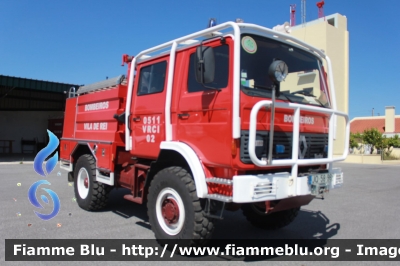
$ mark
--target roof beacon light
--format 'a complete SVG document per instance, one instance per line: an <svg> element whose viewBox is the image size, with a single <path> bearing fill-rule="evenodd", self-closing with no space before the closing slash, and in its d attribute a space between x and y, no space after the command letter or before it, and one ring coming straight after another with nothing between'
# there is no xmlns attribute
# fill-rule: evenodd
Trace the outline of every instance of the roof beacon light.
<svg viewBox="0 0 400 266"><path fill-rule="evenodd" d="M285 24L279 25L278 25L272 28L272 30L279 32L288 34L289 32L290 34L291 30L290 26L288 22L283 23Z"/></svg>
<svg viewBox="0 0 400 266"><path fill-rule="evenodd" d="M208 24L208 28L210 28L217 25L217 22L215 18L210 18Z"/></svg>
<svg viewBox="0 0 400 266"><path fill-rule="evenodd" d="M238 23L244 23L244 20L240 18L237 18L235 22Z"/></svg>

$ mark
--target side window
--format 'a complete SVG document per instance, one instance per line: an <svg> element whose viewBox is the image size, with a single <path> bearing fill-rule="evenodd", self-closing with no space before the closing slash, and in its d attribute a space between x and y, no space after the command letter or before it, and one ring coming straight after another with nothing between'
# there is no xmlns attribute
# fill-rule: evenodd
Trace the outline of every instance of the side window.
<svg viewBox="0 0 400 266"><path fill-rule="evenodd" d="M215 72L214 81L206 85L217 89L221 89L227 87L229 74L229 45L221 45L223 46L214 47L215 59ZM196 54L195 52L190 55L189 69L188 78L188 92L195 92L207 90L202 84L197 82L195 76L195 58Z"/></svg>
<svg viewBox="0 0 400 266"><path fill-rule="evenodd" d="M139 84L137 92L137 95L144 95L162 92L164 88L166 74L167 62L163 61L141 68L140 73L139 80Z"/></svg>

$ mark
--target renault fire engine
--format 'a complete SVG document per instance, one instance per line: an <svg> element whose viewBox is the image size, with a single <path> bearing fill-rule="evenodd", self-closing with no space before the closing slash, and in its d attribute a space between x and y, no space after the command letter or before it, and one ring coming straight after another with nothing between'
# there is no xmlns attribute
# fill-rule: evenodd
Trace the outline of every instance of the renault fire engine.
<svg viewBox="0 0 400 266"><path fill-rule="evenodd" d="M70 90L66 105L63 135L60 146L60 167L68 171L68 180L73 183L77 204L85 210L98 210L106 206L108 194L112 188L126 188L130 190L124 199L140 204L147 203L149 222L157 239L189 239L192 244L211 237L215 220L223 218L223 210L235 211L241 209L248 220L258 228L278 229L293 222L301 206L343 184L343 174L340 168L333 168L333 163L345 159L348 151L349 123L347 114L337 111L331 61L324 52L288 34L253 24L226 22L140 52L134 57L123 54L123 63L128 65L127 77L121 76ZM342 155L333 157L333 144L336 133L346 135ZM337 117L343 117L346 125L345 132L335 132Z"/></svg>

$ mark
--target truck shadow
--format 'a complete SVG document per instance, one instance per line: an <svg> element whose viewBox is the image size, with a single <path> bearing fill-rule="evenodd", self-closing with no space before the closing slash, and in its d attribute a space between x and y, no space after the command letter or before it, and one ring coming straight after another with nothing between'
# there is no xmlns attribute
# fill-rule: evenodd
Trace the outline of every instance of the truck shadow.
<svg viewBox="0 0 400 266"><path fill-rule="evenodd" d="M283 228L276 230L265 230L257 228L250 224L243 215L241 210L234 212L225 211L223 220L217 220L215 223L215 229L213 235L213 239L328 239L338 234L340 227L340 223L333 223L320 211L314 211L308 210L306 205L300 211L297 217L291 224ZM109 199L109 206L103 211L110 211L124 218L128 219L132 217L136 217L140 220L136 224L145 228L151 230L148 220L146 204L139 205L124 199L123 196L130 193L128 189L115 189L110 192Z"/></svg>
<svg viewBox="0 0 400 266"><path fill-rule="evenodd" d="M253 226L243 215L241 210L234 212L226 212L223 220L216 223L213 238L224 239L228 239L232 238L239 239L328 239L336 235L340 228L340 223L333 223L320 211L311 211L303 207L294 221L286 227L276 230L264 230ZM235 232L235 234L231 234L228 232Z"/></svg>
<svg viewBox="0 0 400 266"><path fill-rule="evenodd" d="M100 211L107 212L112 212L126 219L132 218L133 216L143 221L136 222L136 224L145 228L151 231L151 227L148 221L148 219L146 203L142 204L138 204L124 199L124 195L130 194L130 190L123 188L117 188L119 189L114 189L110 192L109 197L108 206L104 209Z"/></svg>

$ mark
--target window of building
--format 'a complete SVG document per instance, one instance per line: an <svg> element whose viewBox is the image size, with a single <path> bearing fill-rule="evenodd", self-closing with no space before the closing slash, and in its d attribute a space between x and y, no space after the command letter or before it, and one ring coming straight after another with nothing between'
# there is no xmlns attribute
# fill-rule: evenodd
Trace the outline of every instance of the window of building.
<svg viewBox="0 0 400 266"><path fill-rule="evenodd" d="M163 61L141 68L140 73L139 80L139 84L138 88L137 95L144 95L162 92L164 90L165 80L167 65L167 61Z"/></svg>
<svg viewBox="0 0 400 266"><path fill-rule="evenodd" d="M336 27L336 23L334 22L336 22L334 16L333 18L327 19L328 24L332 25L332 26Z"/></svg>
<svg viewBox="0 0 400 266"><path fill-rule="evenodd" d="M215 63L215 71L214 82L206 84L208 87L212 87L218 89L222 89L227 87L229 74L229 45L221 45L223 46L214 47ZM195 68L197 67L195 64L195 58L196 54L195 52L190 55L189 71L188 76L188 92L196 92L200 91L209 90L209 89L204 87L201 83L197 82L195 75Z"/></svg>

